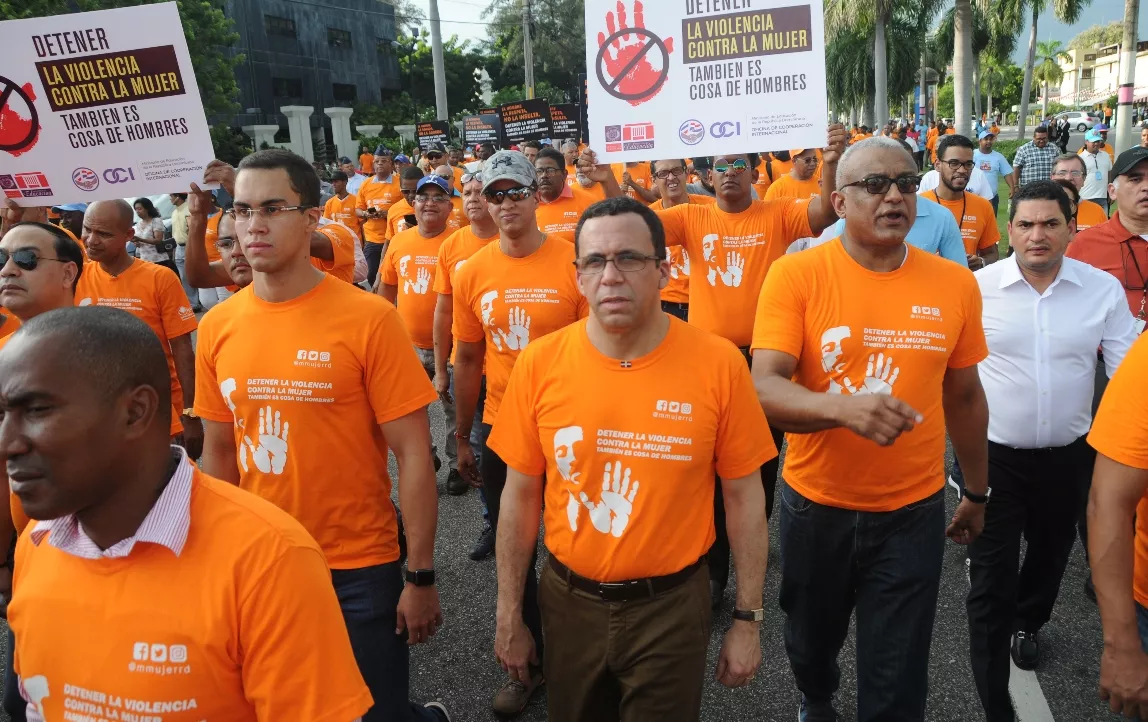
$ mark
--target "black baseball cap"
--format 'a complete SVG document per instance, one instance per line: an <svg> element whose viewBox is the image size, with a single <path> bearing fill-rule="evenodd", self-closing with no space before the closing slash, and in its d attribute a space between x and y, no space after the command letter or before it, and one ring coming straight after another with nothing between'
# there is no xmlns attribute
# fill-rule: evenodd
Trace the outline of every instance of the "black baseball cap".
<svg viewBox="0 0 1148 722"><path fill-rule="evenodd" d="M1125 151L1118 155L1110 172L1110 181L1122 175L1126 174L1135 166L1143 161L1148 160L1148 148L1138 146Z"/></svg>

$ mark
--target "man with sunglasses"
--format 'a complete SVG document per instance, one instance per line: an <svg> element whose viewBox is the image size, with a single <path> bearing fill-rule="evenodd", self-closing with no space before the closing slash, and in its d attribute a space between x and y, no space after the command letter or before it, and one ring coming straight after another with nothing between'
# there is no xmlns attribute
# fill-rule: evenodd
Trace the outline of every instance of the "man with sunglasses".
<svg viewBox="0 0 1148 722"><path fill-rule="evenodd" d="M912 155L895 139L875 138L858 142L848 149L836 173L840 182L830 201L847 223L840 239L780 259L769 272L758 303L753 334L753 374L759 399L771 423L790 433L779 508L782 557L780 604L786 615L785 645L802 699L798 719L808 722L838 719L832 702L840 681L837 659L857 609L857 720L924 720L929 656L946 536L961 544L971 543L981 531L987 498L986 435L988 408L975 365L987 356L978 285L968 269L905 244L915 211L919 178ZM943 464L946 429L966 473L966 493L946 531Z"/></svg>
<svg viewBox="0 0 1148 722"><path fill-rule="evenodd" d="M367 283L374 285L384 246L387 239L388 222L388 212L392 205L400 200L399 176L394 172L393 155L391 150L381 145L375 150L374 165L374 175L363 181L356 192L358 201L356 214L363 222L363 236L368 267Z"/></svg>
<svg viewBox="0 0 1148 722"><path fill-rule="evenodd" d="M793 166L790 172L778 177L769 187L764 197L768 200L783 198L793 198L803 200L807 200L820 193L820 181L817 175L820 160L816 149L793 149L789 151Z"/></svg>
<svg viewBox="0 0 1148 722"><path fill-rule="evenodd" d="M683 159L652 161L650 171L661 199L651 203L650 207L656 210L669 208L678 205L692 203L707 205L715 202L714 197L687 193L687 182L688 171ZM670 264L670 279L661 292L662 310L684 321L688 318L690 277L691 265L688 253L681 245L667 248L667 259Z"/></svg>
<svg viewBox="0 0 1148 722"><path fill-rule="evenodd" d="M275 149L256 152L241 161L235 183L235 228L242 250L252 269L253 283L206 317L199 335L197 413L206 420L207 440L202 469L211 475L237 484L279 506L300 521L324 551L359 668L375 701L363 722L398 719L443 722L448 718L436 702L425 708L409 702L409 645L427 642L442 623L432 564L437 508L427 407L436 398L393 305L323 274L308 261L308 248L319 219L319 179L306 161L287 151ZM408 543L408 570L401 570L397 523L387 465L388 446L396 454L401 480L399 492Z"/></svg>
<svg viewBox="0 0 1148 722"><path fill-rule="evenodd" d="M567 182L567 173L564 156L556 150L548 147L541 150L533 162L538 179L538 199L537 221L539 229L546 234L573 242L575 229L582 214L592 203L610 193L604 188L596 195L580 187L571 187Z"/></svg>
<svg viewBox="0 0 1148 722"><path fill-rule="evenodd" d="M186 448L191 459L198 459L202 451L204 434L200 421L193 410L195 390L195 358L191 335L199 325L178 275L164 267L138 261L127 253L126 245L134 236L133 211L126 201L117 199L92 203L86 211L83 228L83 241L91 261L81 276L76 294L78 306L101 305L127 310L150 326L160 340L167 354L171 383L171 396L175 411L172 420L172 435L180 437L178 443Z"/></svg>
<svg viewBox="0 0 1148 722"><path fill-rule="evenodd" d="M961 231L969 268L974 271L999 259L1000 234L991 202L966 190L970 178L975 169L973 144L966 136L955 134L942 136L937 145L936 166L941 182L934 190L921 193L943 206L952 213Z"/></svg>
<svg viewBox="0 0 1148 722"><path fill-rule="evenodd" d="M553 722L593 720L685 720L699 717L711 620L704 556L714 537L712 510L716 476L724 487L739 580L737 608L718 655L716 678L727 687L742 687L753 679L761 662L760 622L764 619L762 592L769 545L759 467L777 452L768 440L768 428L743 359L727 342L660 311L659 296L670 276L663 231L654 211L630 198L614 198L591 205L579 223L577 238L577 282L591 309L590 316L531 344L517 361L488 444L509 464L498 539L498 631L494 648L501 664L517 679L528 679L535 650L519 611L545 498L545 543L550 553L539 591L547 647L543 657L548 681L549 719Z"/></svg>
<svg viewBox="0 0 1148 722"><path fill-rule="evenodd" d="M449 198L451 209L447 221L447 227L452 232L457 230L469 222L463 210L463 202L461 192L461 178L463 174L462 170L451 166L445 163L433 169L433 175L446 179L449 187Z"/></svg>
<svg viewBox="0 0 1148 722"><path fill-rule="evenodd" d="M482 173L486 205L500 232L499 241L488 244L469 258L454 278L453 336L457 344L455 376L459 469L464 478L485 488L491 525L497 534L500 499L507 475L507 464L484 442L495 419L514 363L526 345L587 315L586 300L579 290L574 266L575 250L568 240L541 232L536 219L538 178L535 169L522 153L500 150L485 163ZM543 680L542 669L536 661L529 675L510 678L491 703L495 712L506 715L519 714ZM532 571L526 575L525 590L517 610L533 637L534 647L541 659L543 644L536 578ZM471 429L485 365L487 393L483 418L481 472L470 443Z"/></svg>

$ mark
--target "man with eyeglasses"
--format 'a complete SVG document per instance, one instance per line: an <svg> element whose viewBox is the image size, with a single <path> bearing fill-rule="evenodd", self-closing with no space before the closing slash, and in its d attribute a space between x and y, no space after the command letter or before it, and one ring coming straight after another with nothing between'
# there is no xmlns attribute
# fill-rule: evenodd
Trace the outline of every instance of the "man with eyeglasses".
<svg viewBox="0 0 1148 722"><path fill-rule="evenodd" d="M436 296L433 290L439 251L445 240L458 229L448 224L451 214L451 181L436 173L419 180L414 198L414 211L418 225L397 234L390 240L380 268L380 282L378 293L396 306L424 369L430 379L435 378L435 360L433 331ZM446 434L444 450L449 471L448 478L459 477L455 437L455 407L451 399L440 394L445 420Z"/></svg>
<svg viewBox="0 0 1148 722"><path fill-rule="evenodd" d="M588 315L586 300L580 293L574 266L574 245L560 236L543 234L536 220L538 179L534 166L519 152L501 150L484 163L482 185L489 212L499 229L500 237L472 255L454 277L453 335L457 344L455 380L459 469L464 478L485 488L491 525L497 535L500 499L507 476L506 462L484 442L497 415L514 362L529 343ZM491 706L498 714L513 715L520 713L544 678L537 659L528 676L512 676L496 695ZM517 612L530 631L539 661L544 651L535 573L529 570ZM483 416L481 470L470 442L471 428L485 365L487 394Z"/></svg>
<svg viewBox="0 0 1148 722"><path fill-rule="evenodd" d="M737 688L751 683L761 663L760 623L764 617L762 591L769 545L759 467L775 454L763 412L754 401L751 378L742 358L727 342L660 311L659 291L670 279L663 231L654 211L629 198L612 198L589 207L576 233L578 283L591 308L590 316L531 344L517 361L488 444L509 464L498 536L498 591L496 656L515 679L530 678L530 661L538 656L519 610L545 502L545 542L550 554L538 592L547 644L544 656L550 721L697 719L700 711L712 612L707 601L706 551L714 539L712 508L716 475L723 486L739 581L737 609L718 656L715 675L721 684Z"/></svg>
<svg viewBox="0 0 1148 722"><path fill-rule="evenodd" d="M392 151L381 144L376 150L374 161L374 175L362 182L356 194L358 201L356 213L363 222L363 238L365 242L364 250L368 265L368 284L374 285L383 250L387 238L388 222L388 211L401 197L398 175L394 171Z"/></svg>
<svg viewBox="0 0 1148 722"><path fill-rule="evenodd" d="M444 178L449 184L449 198L451 209L447 221L447 226L452 232L457 230L469 222L463 210L463 202L461 194L461 178L463 174L461 169L453 168L449 165L445 164L433 169L433 175Z"/></svg>
<svg viewBox="0 0 1148 722"><path fill-rule="evenodd" d="M483 182L481 173L463 175L463 207L470 224L451 234L439 249L433 287L437 296L434 314L433 334L435 367L433 383L442 403L455 403L453 362L455 346L452 335L454 310L453 301L455 278L467 260L480 250L499 238L499 229L489 212L482 191ZM475 561L484 559L494 552L494 533L490 525L485 490L479 486L483 523L479 536L469 553L469 558ZM482 415L486 392L486 381L484 375L481 380L470 427L469 443L476 456L477 465L481 466L482 429ZM447 476L446 487L448 493L457 496L465 494L471 485L456 469Z"/></svg>
<svg viewBox="0 0 1148 722"><path fill-rule="evenodd" d="M828 199L835 187L836 164L845 146L846 130L840 123L828 127L820 195L804 202L791 198L756 201L751 199L758 161L757 154L727 154L714 158L711 174L717 197L713 205L685 204L656 212L665 228L668 247L681 246L691 259L689 323L728 339L741 349L748 365L753 311L770 266L799 238L815 237L838 218ZM717 538L709 559L712 605L720 606L728 585L730 556L720 486L715 503ZM765 488L767 517L771 514L779 461L775 458L768 461L760 473ZM580 162L586 164L586 174L597 180L609 174L609 166L594 166L594 153L588 150ZM781 447L783 434L775 429L771 445Z"/></svg>
<svg viewBox="0 0 1148 722"><path fill-rule="evenodd" d="M691 194L687 192L687 170L684 160L672 159L651 162L651 171L660 199L650 204L653 209L664 209L683 204L694 203L706 205L715 203L715 199L710 196ZM689 254L681 245L667 248L667 260L670 265L670 276L668 282L661 292L662 310L684 321L688 318L690 278L691 267Z"/></svg>
<svg viewBox="0 0 1148 722"><path fill-rule="evenodd" d="M1085 144L1078 154L1084 162L1086 171L1083 185L1080 190L1082 199L1097 204L1105 210L1106 215L1109 207L1108 188L1109 176L1113 166L1113 159L1103 148L1104 142L1099 132L1093 129L1085 133Z"/></svg>
<svg viewBox="0 0 1148 722"><path fill-rule="evenodd" d="M1059 156L1054 164L1051 179L1057 181L1066 181L1072 184L1080 195L1085 182L1087 167L1081 155L1074 153L1067 153ZM1076 234L1106 222L1108 218L1105 209L1090 200L1082 200L1077 204L1076 213Z"/></svg>
<svg viewBox="0 0 1148 722"><path fill-rule="evenodd" d="M1004 155L992 148L997 136L990 130L986 129L978 133L978 147L973 153L974 167L984 175L992 192L990 201L995 215L998 211L999 205L999 179L1003 176L1008 187L1009 197L1015 190L1015 179L1013 175L1013 168Z"/></svg>
<svg viewBox="0 0 1148 722"><path fill-rule="evenodd" d="M319 218L319 181L305 160L285 150L256 151L242 160L235 183L235 232L252 272L252 283L207 317L199 332L196 410L206 421L207 441L202 465L205 473L237 484L279 506L300 521L324 551L358 665L375 702L363 721L402 719L442 722L448 718L437 702L425 708L409 702L409 645L427 642L443 622L432 570L437 503L427 407L436 397L395 308L383 299L330 278L310 264L307 253ZM397 525L387 465L388 446L398 461L408 560L406 573L401 569Z"/></svg>
<svg viewBox="0 0 1148 722"><path fill-rule="evenodd" d="M766 192L765 199L795 198L801 200L807 200L820 193L820 181L817 175L819 160L817 149L791 149L789 152L793 167L789 172L773 181Z"/></svg>
<svg viewBox="0 0 1148 722"><path fill-rule="evenodd" d="M841 680L837 659L857 610L857 720L924 720L927 693L929 656L946 536L961 544L971 543L981 531L987 498L986 453L987 405L975 365L987 356L978 285L969 270L905 243L915 212L919 175L910 153L896 140L873 137L850 146L837 170L838 184L830 200L847 225L840 239L779 259L766 278L757 307L753 338L753 375L759 399L771 424L790 432L779 508L782 553L780 604L786 615L785 644L801 697L800 721L838 720L832 701ZM946 530L943 465L946 430L965 471L967 492Z"/></svg>
<svg viewBox="0 0 1148 722"><path fill-rule="evenodd" d="M1013 164L1013 188L1018 187L1033 181L1046 179L1050 176L1053 165L1061 150L1053 144L1049 144L1049 128L1045 125L1041 125L1033 130L1032 140L1019 148L1014 157Z"/></svg>
<svg viewBox="0 0 1148 722"><path fill-rule="evenodd" d="M567 173L564 156L553 148L543 148L533 161L538 179L538 202L537 219L538 227L543 233L572 242L577 224L583 212L600 197L614 194L604 186L598 197L579 187L572 187L567 184Z"/></svg>
<svg viewBox="0 0 1148 722"><path fill-rule="evenodd" d="M965 190L971 175L975 168L973 144L966 136L956 134L942 136L937 145L937 159L936 164L941 182L935 189L922 193L943 206L952 213L961 231L969 268L976 270L996 261L999 257L1000 234L993 208L989 201Z"/></svg>
<svg viewBox="0 0 1148 722"><path fill-rule="evenodd" d="M200 421L193 410L196 386L195 375L195 356L191 335L199 325L178 276L166 268L145 262L139 262L127 253L126 245L134 235L132 207L125 201L117 199L92 203L86 210L83 229L83 241L91 261L80 278L76 294L77 306L100 305L126 310L147 323L161 341L167 355L174 412L171 423L171 433L192 459L198 459L203 449L204 433Z"/></svg>

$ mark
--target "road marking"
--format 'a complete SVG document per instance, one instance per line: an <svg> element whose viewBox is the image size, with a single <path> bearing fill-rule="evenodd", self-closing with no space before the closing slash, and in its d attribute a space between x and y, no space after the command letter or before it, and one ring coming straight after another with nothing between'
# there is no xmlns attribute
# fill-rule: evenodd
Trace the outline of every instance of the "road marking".
<svg viewBox="0 0 1148 722"><path fill-rule="evenodd" d="M1009 690L1017 717L1018 722L1055 722L1052 714L1041 688L1036 674L1032 671L1021 670L1012 662L1010 654L1010 673Z"/></svg>

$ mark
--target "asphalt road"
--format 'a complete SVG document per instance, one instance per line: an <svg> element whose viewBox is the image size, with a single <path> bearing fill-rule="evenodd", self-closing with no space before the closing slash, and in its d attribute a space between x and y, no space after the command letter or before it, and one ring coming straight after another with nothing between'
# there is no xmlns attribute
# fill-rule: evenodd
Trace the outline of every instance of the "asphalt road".
<svg viewBox="0 0 1148 722"><path fill-rule="evenodd" d="M505 678L493 655L496 578L494 557L478 563L468 560L467 553L480 529L480 508L477 492L454 498L445 494L445 466L439 477L440 496L436 562L445 626L430 644L413 649L411 657L411 696L417 701L443 701L456 722L474 722L499 719L489 710L490 699ZM1069 566L1053 618L1041 633L1043 664L1037 675L1054 719L1066 722L1116 720L1096 698L1101 639L1098 611L1081 590L1087 569L1078 543ZM732 588L715 619L702 717L705 721L794 720L799 700L782 642L783 617L777 605L778 589L776 531L771 531L771 548L765 593L767 617L762 627L763 668L749 687L730 691L711 679L722 634L729 627ZM930 661L930 682L927 717L930 721L974 722L985 719L971 679L964 598L967 591L963 548L949 543L946 550L941 590ZM841 655L842 686L836 701L843 720L855 719L855 676L854 641L851 635ZM530 722L547 720L544 687L520 718ZM433 431L441 446L445 434L438 406L432 409ZM950 513L955 504L955 493L947 494ZM1021 722L1048 719L1022 715Z"/></svg>

